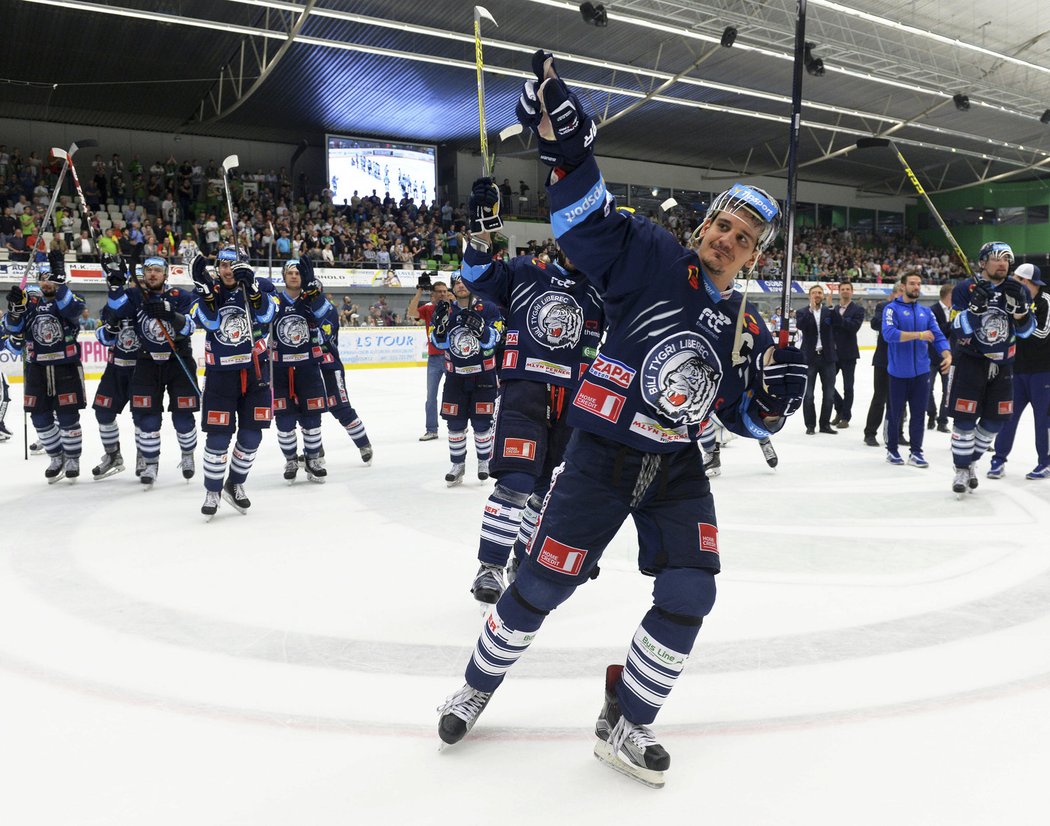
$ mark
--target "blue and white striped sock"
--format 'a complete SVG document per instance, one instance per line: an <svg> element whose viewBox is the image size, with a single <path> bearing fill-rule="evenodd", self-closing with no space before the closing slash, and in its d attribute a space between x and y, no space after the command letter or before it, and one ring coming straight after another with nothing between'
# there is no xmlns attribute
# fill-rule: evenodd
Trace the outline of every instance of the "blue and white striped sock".
<svg viewBox="0 0 1050 826"><path fill-rule="evenodd" d="M474 441L476 454L478 461L485 461L490 459L492 451L493 435L493 428L481 432L474 430Z"/></svg>
<svg viewBox="0 0 1050 826"><path fill-rule="evenodd" d="M962 429L957 425L952 428L951 447L954 466L961 469L967 468L974 461L975 443L975 433L973 429Z"/></svg>
<svg viewBox="0 0 1050 826"><path fill-rule="evenodd" d="M246 480L254 462L258 450L245 448L239 439L234 446L230 468L229 477L230 481L235 484L243 484Z"/></svg>
<svg viewBox="0 0 1050 826"><path fill-rule="evenodd" d="M198 440L196 427L185 431L177 431L177 436L180 449L183 453L192 452L196 449Z"/></svg>
<svg viewBox="0 0 1050 826"><path fill-rule="evenodd" d="M145 431L140 428L136 428L135 439L137 449L144 459L150 462L156 462L159 458L160 450L161 436L159 431Z"/></svg>
<svg viewBox="0 0 1050 826"><path fill-rule="evenodd" d="M654 617L651 611L636 631L627 655L627 660L617 692L623 715L633 723L647 725L652 722L663 705L687 661L689 655L673 649L659 640L645 627L646 623L652 624ZM694 640L699 627L690 630Z"/></svg>
<svg viewBox="0 0 1050 826"><path fill-rule="evenodd" d="M994 440L996 434L988 430L979 423L973 432L974 436L974 450L972 460L974 462L978 461L989 448Z"/></svg>
<svg viewBox="0 0 1050 826"><path fill-rule="evenodd" d="M507 672L528 649L545 616L528 610L508 590L501 598L488 615L465 673L466 682L478 691L492 692L500 685Z"/></svg>
<svg viewBox="0 0 1050 826"><path fill-rule="evenodd" d="M78 425L70 428L61 428L60 434L60 439L63 453L68 457L80 457L82 450L82 428Z"/></svg>
<svg viewBox="0 0 1050 826"><path fill-rule="evenodd" d="M296 458L297 454L297 434L295 430L278 430L277 434L279 446L285 458L289 460Z"/></svg>
<svg viewBox="0 0 1050 826"><path fill-rule="evenodd" d="M365 428L360 418L355 418L344 426L346 430L358 448L362 448L370 444Z"/></svg>
<svg viewBox="0 0 1050 826"><path fill-rule="evenodd" d="M101 440L106 453L110 453L119 452L119 426L117 421L105 423L99 423L99 431Z"/></svg>
<svg viewBox="0 0 1050 826"><path fill-rule="evenodd" d="M466 444L467 436L465 431L448 431L448 442L452 464L461 464L465 462L466 454Z"/></svg>
<svg viewBox="0 0 1050 826"><path fill-rule="evenodd" d="M227 451L224 449L220 451L213 451L206 445L203 456L205 490L217 492L222 490L227 464Z"/></svg>
<svg viewBox="0 0 1050 826"><path fill-rule="evenodd" d="M52 423L47 429L36 428L39 441L49 456L61 455L62 451L61 435L57 424Z"/></svg>
<svg viewBox="0 0 1050 826"><path fill-rule="evenodd" d="M489 498L484 508L481 527L478 558L481 563L505 566L519 533L523 510L528 498L527 494L511 490L498 484Z"/></svg>
<svg viewBox="0 0 1050 826"><path fill-rule="evenodd" d="M302 427L304 450L305 455L313 458L319 456L322 446L322 427Z"/></svg>

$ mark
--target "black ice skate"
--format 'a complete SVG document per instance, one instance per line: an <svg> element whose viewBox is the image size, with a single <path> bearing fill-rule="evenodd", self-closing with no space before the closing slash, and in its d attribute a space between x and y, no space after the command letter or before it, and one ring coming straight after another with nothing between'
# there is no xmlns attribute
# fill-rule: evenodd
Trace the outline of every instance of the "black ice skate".
<svg viewBox="0 0 1050 826"><path fill-rule="evenodd" d="M956 467L952 487L953 492L960 498L966 494L968 487L969 472L967 468L960 468Z"/></svg>
<svg viewBox="0 0 1050 826"><path fill-rule="evenodd" d="M478 460L478 466L477 473L479 481L484 481L488 480L490 475L489 470L489 460Z"/></svg>
<svg viewBox="0 0 1050 826"><path fill-rule="evenodd" d="M143 490L151 490L157 478L159 469L159 460L155 461L150 461L146 460L143 469L139 476L139 481L143 486Z"/></svg>
<svg viewBox="0 0 1050 826"><path fill-rule="evenodd" d="M38 442L34 442L30 445L29 450L31 455L40 455L46 452L42 444Z"/></svg>
<svg viewBox="0 0 1050 826"><path fill-rule="evenodd" d="M622 665L608 665L606 676L605 701L595 728L599 740L594 749L594 754L597 759L611 768L652 788L662 788L665 784L663 773L670 767L670 757L666 750L657 743L650 729L646 726L633 724L622 715L615 692L615 687L620 680L623 669Z"/></svg>
<svg viewBox="0 0 1050 826"><path fill-rule="evenodd" d="M778 463L778 456L769 438L765 438L758 441L763 455L768 466L772 468L776 467Z"/></svg>
<svg viewBox="0 0 1050 826"><path fill-rule="evenodd" d="M80 474L79 457L74 457L66 455L64 459L63 464L63 471L64 477L72 482L76 481Z"/></svg>
<svg viewBox="0 0 1050 826"><path fill-rule="evenodd" d="M324 465L324 460L320 457L311 457L307 456L305 462L305 469L308 481L316 483L322 484L326 481L327 471Z"/></svg>
<svg viewBox="0 0 1050 826"><path fill-rule="evenodd" d="M463 479L465 471L465 463L453 463L450 468L449 472L444 477L448 487L452 487L460 484Z"/></svg>
<svg viewBox="0 0 1050 826"><path fill-rule="evenodd" d="M373 458L373 450L372 445L368 444L360 448L360 454L362 461L366 466L370 466Z"/></svg>
<svg viewBox="0 0 1050 826"><path fill-rule="evenodd" d="M205 501L201 509L202 514L206 517L206 521L210 521L217 511L220 503L220 494L215 491L207 491Z"/></svg>
<svg viewBox="0 0 1050 826"><path fill-rule="evenodd" d="M289 484L292 484L296 479L299 468L299 463L296 458L292 458L285 461L283 477Z"/></svg>
<svg viewBox="0 0 1050 826"><path fill-rule="evenodd" d="M181 458L178 466L184 479L188 481L195 475L195 463L193 451L182 451Z"/></svg>
<svg viewBox="0 0 1050 826"><path fill-rule="evenodd" d="M228 478L224 484L222 492L222 498L232 505L240 514L245 514L252 504L247 497L241 484L235 484Z"/></svg>
<svg viewBox="0 0 1050 826"><path fill-rule="evenodd" d="M482 563L471 586L471 591L475 598L484 608L497 602L505 589L502 566Z"/></svg>
<svg viewBox="0 0 1050 826"><path fill-rule="evenodd" d="M704 461L705 475L710 478L720 475L721 462L720 461L720 447L716 444L711 453L708 454Z"/></svg>
<svg viewBox="0 0 1050 826"><path fill-rule="evenodd" d="M45 478L49 484L54 484L63 478L63 470L64 462L62 454L58 454L50 457L50 462L48 467L45 471Z"/></svg>
<svg viewBox="0 0 1050 826"><path fill-rule="evenodd" d="M121 453L118 450L111 453L109 452L105 453L99 464L92 469L92 476L94 480L98 480L103 479L121 472L125 469Z"/></svg>
<svg viewBox="0 0 1050 826"><path fill-rule="evenodd" d="M459 742L471 729L491 698L492 694L478 691L465 684L458 692L452 695L437 709L440 714L438 732L443 743L451 745Z"/></svg>

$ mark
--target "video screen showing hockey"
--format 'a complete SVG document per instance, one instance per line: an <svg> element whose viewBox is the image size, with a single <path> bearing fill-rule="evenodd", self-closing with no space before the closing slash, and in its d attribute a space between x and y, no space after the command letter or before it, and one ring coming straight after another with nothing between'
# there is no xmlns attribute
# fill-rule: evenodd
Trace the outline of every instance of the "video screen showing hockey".
<svg viewBox="0 0 1050 826"><path fill-rule="evenodd" d="M379 141L351 137L327 135L327 164L329 185L333 193L333 203L340 204L351 199L355 192L362 197L372 195L373 189L381 199L388 193L398 201L411 197L416 204L429 203L434 197L436 181L436 148L432 145Z"/></svg>

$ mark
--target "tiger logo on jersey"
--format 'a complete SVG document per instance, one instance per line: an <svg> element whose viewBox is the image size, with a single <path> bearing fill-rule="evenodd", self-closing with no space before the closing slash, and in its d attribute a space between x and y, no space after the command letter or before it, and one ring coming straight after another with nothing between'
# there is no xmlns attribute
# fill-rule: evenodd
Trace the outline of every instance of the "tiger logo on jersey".
<svg viewBox="0 0 1050 826"><path fill-rule="evenodd" d="M578 303L569 295L556 292L546 292L532 303L528 316L528 329L533 338L542 345L552 349L574 348L579 342L583 328L584 314Z"/></svg>
<svg viewBox="0 0 1050 826"><path fill-rule="evenodd" d="M480 343L478 339L465 328L456 326L449 335L449 351L456 358L465 360L477 355L480 351Z"/></svg>
<svg viewBox="0 0 1050 826"><path fill-rule="evenodd" d="M687 332L674 334L663 340L650 350L643 362L641 392L647 403L665 417L676 424L699 424L706 416L716 396L722 370L719 358L707 341L697 333Z"/></svg>
<svg viewBox="0 0 1050 826"><path fill-rule="evenodd" d="M144 316L141 326L144 338L150 342L156 344L166 344L169 340L164 334L166 330L169 337L174 334L174 328L170 323Z"/></svg>
<svg viewBox="0 0 1050 826"><path fill-rule="evenodd" d="M251 338L251 332L247 317L243 309L237 306L228 305L219 309L218 313L219 317L218 327L215 332L216 339L222 344L229 346L236 346Z"/></svg>
<svg viewBox="0 0 1050 826"><path fill-rule="evenodd" d="M131 324L122 324L118 331L115 341L115 345L117 349L127 352L131 352L139 349L140 345L140 340L134 328Z"/></svg>
<svg viewBox="0 0 1050 826"><path fill-rule="evenodd" d="M32 340L44 347L49 347L63 340L64 334L62 325L58 318L48 314L39 314L34 317L32 324L31 333Z"/></svg>
<svg viewBox="0 0 1050 826"><path fill-rule="evenodd" d="M299 348L309 342L310 332L307 320L301 316L295 315L286 315L281 317L276 326L276 333L278 341L285 346L291 348Z"/></svg>
<svg viewBox="0 0 1050 826"><path fill-rule="evenodd" d="M975 336L980 343L989 347L995 347L1006 342L1010 334L1010 327L1009 318L1005 312L997 308L991 307L980 316L980 324L975 330Z"/></svg>

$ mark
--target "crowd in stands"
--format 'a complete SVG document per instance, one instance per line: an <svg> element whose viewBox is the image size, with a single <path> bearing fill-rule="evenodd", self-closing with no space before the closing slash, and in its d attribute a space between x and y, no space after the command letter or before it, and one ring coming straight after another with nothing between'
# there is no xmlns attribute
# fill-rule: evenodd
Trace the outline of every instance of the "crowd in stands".
<svg viewBox="0 0 1050 826"><path fill-rule="evenodd" d="M411 197L358 193L336 206L327 190L308 197L295 197L286 168L275 171L232 171L230 187L239 217L238 245L258 264L308 256L319 266L358 267L382 270L412 269L451 270L457 267L464 247L467 219L464 205L454 208L448 201L416 204ZM82 181L101 251L184 260L198 249L210 257L233 239L226 213L221 168L213 158L203 165L196 159L155 161L147 167L136 154L126 165L118 153L107 160L97 153ZM822 227L797 230L793 277L803 280L891 283L905 270L918 269L927 283L946 283L964 275L960 265L947 250L927 247L906 234L868 233L845 229ZM0 242L12 260L28 260L61 165L0 144ZM54 248L75 254L78 260L96 260L96 251L71 194L63 194L56 210ZM659 221L684 242L703 217L694 211L680 208L659 215ZM784 269L783 246L769 250L757 263L756 277L777 279ZM530 242L529 253L553 252L554 241ZM514 198L508 182L504 179L505 197ZM374 319L371 311L361 321L362 325Z"/></svg>
<svg viewBox="0 0 1050 826"><path fill-rule="evenodd" d="M453 208L448 201L416 204L411 197L394 198L390 193L355 194L338 206L332 203L330 190L306 197L295 197L287 171L232 171L230 188L238 215L238 239L233 239L226 211L221 169L213 159L202 165L197 159L157 161L146 167L136 154L126 165L118 153L107 160L97 153L89 173L80 177L100 250L181 260L198 250L212 257L222 245L236 241L256 264L308 256L320 266L357 267L382 269L455 269L463 249L466 220L465 207ZM0 234L12 260L28 260L60 169L60 163L48 164L31 152L27 158L17 147L10 151L0 143ZM79 261L96 258L88 226L83 223L70 189L61 196L53 225L59 228L52 247L76 254Z"/></svg>

